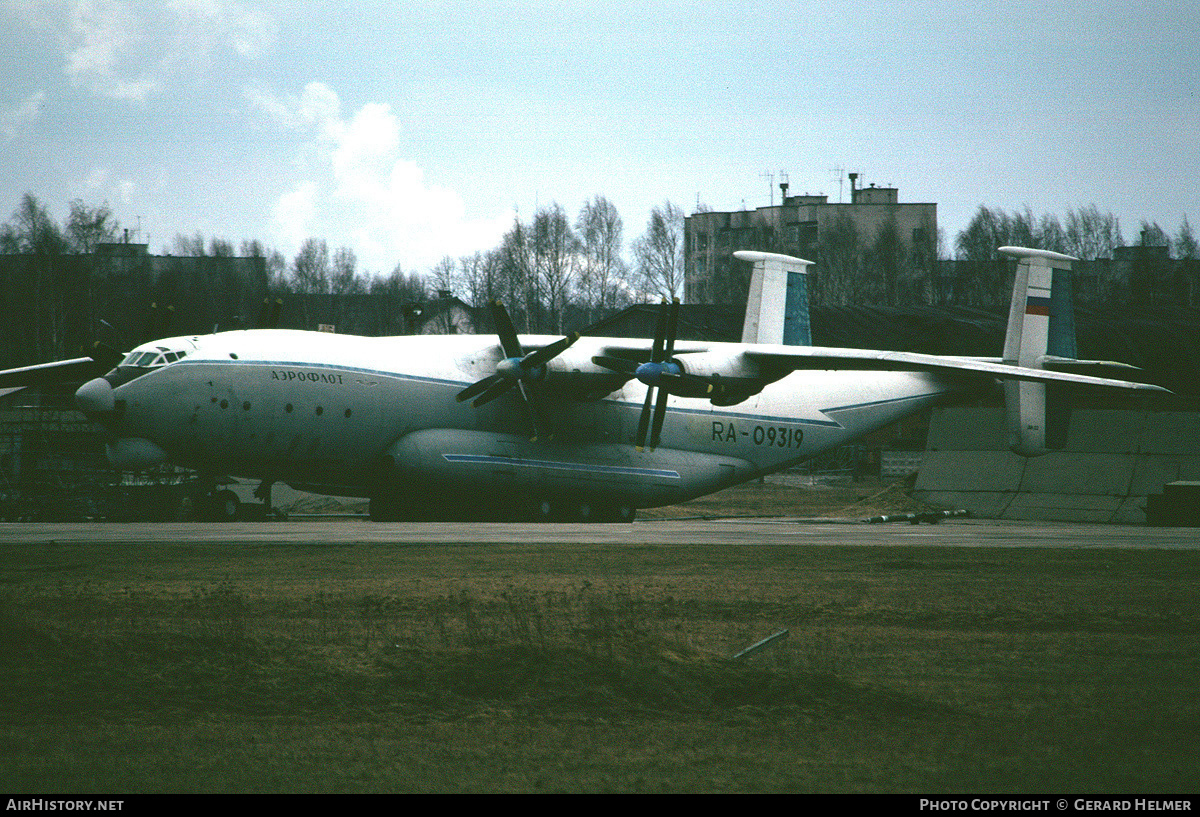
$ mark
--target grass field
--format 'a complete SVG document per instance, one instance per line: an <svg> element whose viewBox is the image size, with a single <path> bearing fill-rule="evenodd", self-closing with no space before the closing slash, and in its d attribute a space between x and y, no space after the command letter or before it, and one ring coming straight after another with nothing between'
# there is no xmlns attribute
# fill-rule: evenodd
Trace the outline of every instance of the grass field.
<svg viewBox="0 0 1200 817"><path fill-rule="evenodd" d="M707 792L1158 792L1193 791L1200 776L1200 583L1200 553L1194 551L904 548L530 545L517 542L482 546L142 544L4 546L0 567L0 790L38 792L394 792L524 791ZM785 627L791 635L749 662L729 660L740 649Z"/></svg>

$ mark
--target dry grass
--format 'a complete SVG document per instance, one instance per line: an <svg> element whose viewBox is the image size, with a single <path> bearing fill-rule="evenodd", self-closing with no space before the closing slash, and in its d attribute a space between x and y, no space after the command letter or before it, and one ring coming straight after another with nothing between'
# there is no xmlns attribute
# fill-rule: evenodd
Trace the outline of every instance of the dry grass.
<svg viewBox="0 0 1200 817"><path fill-rule="evenodd" d="M0 789L28 791L1178 791L1195 788L1200 669L1200 553L1173 551L968 550L939 548L705 547L562 545L426 546L114 545L9 546L0 556ZM784 626L792 636L757 660L734 663L728 656Z"/></svg>

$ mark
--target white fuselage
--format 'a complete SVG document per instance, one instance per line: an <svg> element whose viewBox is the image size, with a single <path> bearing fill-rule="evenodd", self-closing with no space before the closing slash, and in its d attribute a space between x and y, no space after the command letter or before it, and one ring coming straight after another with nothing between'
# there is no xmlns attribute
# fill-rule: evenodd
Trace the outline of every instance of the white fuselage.
<svg viewBox="0 0 1200 817"><path fill-rule="evenodd" d="M134 451L146 439L170 461L205 472L284 482L334 494L370 496L383 457L423 475L426 468L450 487L484 490L507 483L535 484L543 473L560 492L573 490L574 480L589 491L626 493L640 506L670 503L786 467L918 411L954 389L948 381L930 373L850 371L802 371L789 374L736 406L715 406L707 400L671 397L658 449L638 453L633 444L647 388L635 379L596 400L562 392L572 373L609 345L629 345L628 339L581 338L568 353L550 362L547 380L537 386L554 431L553 439L530 442L530 418L517 389L477 409L454 398L464 387L493 372L502 355L492 336L409 336L377 338L286 330L249 330L193 338L194 352L115 388L114 395L124 406L118 419L108 424L116 447ZM703 344L710 353L736 354L744 344ZM522 336L522 343L536 347L552 339Z"/></svg>

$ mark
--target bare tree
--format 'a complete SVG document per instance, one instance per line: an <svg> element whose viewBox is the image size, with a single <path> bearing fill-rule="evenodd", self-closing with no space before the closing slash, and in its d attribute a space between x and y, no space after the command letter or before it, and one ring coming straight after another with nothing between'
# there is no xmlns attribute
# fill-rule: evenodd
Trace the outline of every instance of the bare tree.
<svg viewBox="0 0 1200 817"><path fill-rule="evenodd" d="M296 291L303 294L325 293L329 291L329 255L326 241L310 237L304 241L293 262L292 273Z"/></svg>
<svg viewBox="0 0 1200 817"><path fill-rule="evenodd" d="M398 263L389 275L374 278L370 283L369 292L373 296L377 323L374 329L377 335L396 335L412 333L414 320L419 317L418 313L427 296L425 280L415 273L406 274Z"/></svg>
<svg viewBox="0 0 1200 817"><path fill-rule="evenodd" d="M224 238L212 237L209 242L208 256L216 258L232 258L234 255L234 250L232 242Z"/></svg>
<svg viewBox="0 0 1200 817"><path fill-rule="evenodd" d="M667 200L662 206L653 208L647 224L646 232L632 244L637 266L637 273L640 287L644 294L672 298L681 294L684 281L683 239L684 215L682 209Z"/></svg>
<svg viewBox="0 0 1200 817"><path fill-rule="evenodd" d="M485 253L477 252L459 259L457 276L458 288L472 305L478 308L498 297L498 283L501 253L497 249Z"/></svg>
<svg viewBox="0 0 1200 817"><path fill-rule="evenodd" d="M204 236L198 232L192 237L185 236L181 234L177 234L173 240L173 254L186 257L202 257L206 255Z"/></svg>
<svg viewBox="0 0 1200 817"><path fill-rule="evenodd" d="M1142 219L1140 230L1140 243L1142 246L1167 247L1171 247L1171 242L1161 227L1157 222L1149 222Z"/></svg>
<svg viewBox="0 0 1200 817"><path fill-rule="evenodd" d="M444 256L430 271L430 280L433 290L440 296L442 292L453 294L458 287L457 264L451 256Z"/></svg>
<svg viewBox="0 0 1200 817"><path fill-rule="evenodd" d="M578 268L580 244L561 205L554 203L535 214L534 224L535 256L535 266L541 290L544 294L547 315L541 328L561 333L567 298Z"/></svg>
<svg viewBox="0 0 1200 817"><path fill-rule="evenodd" d="M1066 233L1056 215L1046 214L1040 218L1038 229L1039 241L1039 248L1062 253L1067 253L1067 242Z"/></svg>
<svg viewBox="0 0 1200 817"><path fill-rule="evenodd" d="M93 208L88 207L81 199L75 199L69 204L70 210L66 224L66 238L71 251L82 254L91 254L99 243L113 241L119 228L119 224L114 217L107 203Z"/></svg>
<svg viewBox="0 0 1200 817"><path fill-rule="evenodd" d="M20 204L8 223L4 227L0 236L0 245L6 253L16 253L46 255L57 255L66 252L68 248L67 240L42 203L31 193L26 192L22 197Z"/></svg>
<svg viewBox="0 0 1200 817"><path fill-rule="evenodd" d="M898 302L902 276L906 278L907 256L904 250L894 218L890 218L880 225L870 250L869 265L873 273L869 280L864 278L864 287L867 289L864 300L895 306Z"/></svg>
<svg viewBox="0 0 1200 817"><path fill-rule="evenodd" d="M1178 259L1189 260L1197 259L1200 255L1200 249L1187 218L1186 214L1173 243L1174 257Z"/></svg>
<svg viewBox="0 0 1200 817"><path fill-rule="evenodd" d="M1102 213L1093 205L1067 211L1065 227L1067 253L1083 260L1092 260L1112 257L1113 249L1124 244L1118 219L1110 213Z"/></svg>
<svg viewBox="0 0 1200 817"><path fill-rule="evenodd" d="M24 312L7 310L8 321L19 324L16 332L24 337L25 345L35 360L64 354L66 345L65 335L70 327L65 315L65 301L75 282L65 280L63 255L68 249L67 240L42 203L31 193L26 192L11 219L0 230L0 249L7 253L28 255L24 280L6 282L11 287L23 289Z"/></svg>
<svg viewBox="0 0 1200 817"><path fill-rule="evenodd" d="M811 300L814 304L837 305L849 303L857 298L856 285L861 276L862 262L862 251L857 227L853 219L844 212L840 212L818 235L818 247L817 258L819 274L809 278L810 285L814 285Z"/></svg>
<svg viewBox="0 0 1200 817"><path fill-rule="evenodd" d="M330 291L336 295L356 294L365 290L364 284L357 274L357 256L350 248L342 247L336 250L333 255L330 274Z"/></svg>
<svg viewBox="0 0 1200 817"><path fill-rule="evenodd" d="M591 323L616 304L627 278L626 264L621 257L622 247L623 222L615 206L603 196L598 195L583 204L575 227L581 240L582 260L578 282L578 290L588 311L587 323Z"/></svg>
<svg viewBox="0 0 1200 817"><path fill-rule="evenodd" d="M505 303L516 326L524 325L525 331L529 331L532 324L532 313L538 309L539 289L535 266L533 241L529 238L527 229L515 218L513 227L505 234L499 247L497 289L495 297Z"/></svg>

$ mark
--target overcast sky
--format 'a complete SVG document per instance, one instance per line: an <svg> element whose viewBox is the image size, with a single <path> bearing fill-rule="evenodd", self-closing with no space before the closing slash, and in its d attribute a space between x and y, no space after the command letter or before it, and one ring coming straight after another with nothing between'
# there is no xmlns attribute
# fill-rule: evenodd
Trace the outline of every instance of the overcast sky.
<svg viewBox="0 0 1200 817"><path fill-rule="evenodd" d="M247 0L0 0L0 222L32 191L61 222L71 199L110 204L123 226L137 228L154 253L171 246L175 234L260 240L291 258L306 236L355 250L361 269L425 271L440 258L492 248L516 215L527 221L537 206L558 201L573 220L583 202L599 193L614 202L624 220L626 244L643 232L651 207L668 199L692 213L699 201L718 211L767 205L772 194L765 174L787 173L791 191L847 196L834 168L861 172L866 183L897 186L901 202L934 202L948 247L979 205L1057 213L1092 203L1117 215L1130 242L1144 218L1175 234L1184 215L1200 223L1200 5L1193 0L1150 3L884 0L804 2L574 2L420 2L251 2Z"/></svg>

